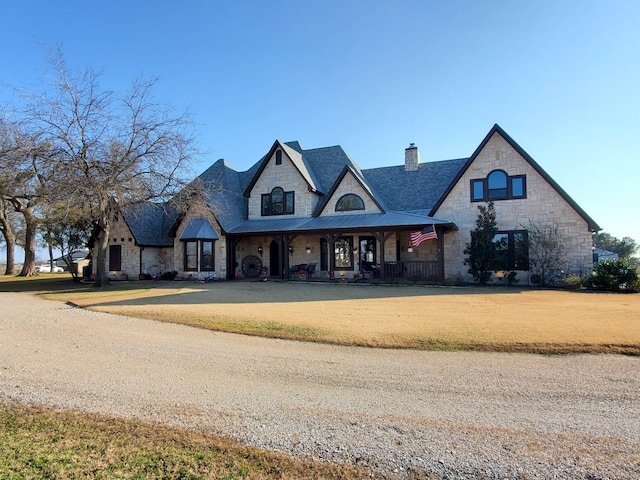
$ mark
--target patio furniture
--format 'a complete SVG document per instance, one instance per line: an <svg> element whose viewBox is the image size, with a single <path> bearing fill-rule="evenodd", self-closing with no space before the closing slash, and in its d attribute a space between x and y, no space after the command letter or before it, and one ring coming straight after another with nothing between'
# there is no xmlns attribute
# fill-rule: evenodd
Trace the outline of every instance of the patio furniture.
<svg viewBox="0 0 640 480"><path fill-rule="evenodd" d="M315 275L316 267L317 263L309 263L306 269L307 273L307 278L315 277Z"/></svg>

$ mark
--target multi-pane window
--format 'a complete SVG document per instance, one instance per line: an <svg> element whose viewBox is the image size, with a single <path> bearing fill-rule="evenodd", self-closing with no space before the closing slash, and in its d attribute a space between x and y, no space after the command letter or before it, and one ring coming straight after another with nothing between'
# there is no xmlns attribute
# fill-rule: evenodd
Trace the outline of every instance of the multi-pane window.
<svg viewBox="0 0 640 480"><path fill-rule="evenodd" d="M485 178L475 179L471 180L471 201L475 202L526 198L526 176L522 175L510 176L502 170L494 170Z"/></svg>
<svg viewBox="0 0 640 480"><path fill-rule="evenodd" d="M198 242L194 240L192 241L186 241L184 247L184 269L187 271L197 271L198 263Z"/></svg>
<svg viewBox="0 0 640 480"><path fill-rule="evenodd" d="M215 271L214 241L213 240L188 240L184 242L184 271Z"/></svg>
<svg viewBox="0 0 640 480"><path fill-rule="evenodd" d="M215 271L214 256L214 251L213 247L214 243L213 241L209 241L203 240L201 243L200 256L201 260L200 271Z"/></svg>
<svg viewBox="0 0 640 480"><path fill-rule="evenodd" d="M528 241L528 236L526 231L522 230L515 230L513 231L506 231L500 232L495 235L493 240L496 245L497 253L498 253L495 265L493 267L494 270L529 270Z"/></svg>
<svg viewBox="0 0 640 480"><path fill-rule="evenodd" d="M364 202L361 197L355 194L346 194L339 198L337 202L336 201L335 211L343 211L364 210L365 208Z"/></svg>
<svg viewBox="0 0 640 480"><path fill-rule="evenodd" d="M336 269L349 269L353 268L353 237L341 237L335 241L334 248L334 265Z"/></svg>
<svg viewBox="0 0 640 480"><path fill-rule="evenodd" d="M295 192L292 191L286 192L280 187L275 187L270 194L263 194L261 198L261 212L262 216L280 215L293 214L295 209L294 204Z"/></svg>

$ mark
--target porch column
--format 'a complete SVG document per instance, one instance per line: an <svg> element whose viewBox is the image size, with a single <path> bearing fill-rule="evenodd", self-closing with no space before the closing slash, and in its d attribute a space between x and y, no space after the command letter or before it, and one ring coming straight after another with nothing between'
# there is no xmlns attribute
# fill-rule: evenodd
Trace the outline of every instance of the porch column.
<svg viewBox="0 0 640 480"><path fill-rule="evenodd" d="M438 255L439 271L439 280L443 285L445 280L444 258L444 233L441 229L439 232L436 226L437 240Z"/></svg>
<svg viewBox="0 0 640 480"><path fill-rule="evenodd" d="M386 271L385 264L386 260L385 259L385 246L386 242L391 236L394 232L386 232L382 230L381 231L373 232L373 235L380 244L380 254L379 258L380 262L380 280L384 280L386 278L385 269Z"/></svg>
<svg viewBox="0 0 640 480"><path fill-rule="evenodd" d="M281 238L282 251L283 261L283 278L290 279L290 262L289 247L291 243L298 235L283 235L279 238Z"/></svg>
<svg viewBox="0 0 640 480"><path fill-rule="evenodd" d="M231 237L227 235L226 238L227 256L226 254L227 277L228 280L235 279L237 265L236 248L241 238Z"/></svg>

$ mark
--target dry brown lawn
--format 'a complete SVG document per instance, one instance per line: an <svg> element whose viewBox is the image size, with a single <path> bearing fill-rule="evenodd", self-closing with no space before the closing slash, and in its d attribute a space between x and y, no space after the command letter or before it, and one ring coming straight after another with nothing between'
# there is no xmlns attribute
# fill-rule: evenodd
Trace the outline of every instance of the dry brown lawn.
<svg viewBox="0 0 640 480"><path fill-rule="evenodd" d="M389 348L458 349L552 353L582 352L640 354L640 295L496 287L474 287L380 286L245 281L208 283L134 282L104 291L89 289L49 293L46 298L70 302L93 310L192 325L208 329L310 341Z"/></svg>

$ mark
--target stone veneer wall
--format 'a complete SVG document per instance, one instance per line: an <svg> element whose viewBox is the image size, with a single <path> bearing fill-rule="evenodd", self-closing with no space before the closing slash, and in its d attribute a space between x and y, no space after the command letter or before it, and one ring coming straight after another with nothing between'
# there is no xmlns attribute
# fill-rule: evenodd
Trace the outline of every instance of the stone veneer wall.
<svg viewBox="0 0 640 480"><path fill-rule="evenodd" d="M468 267L463 264L465 246L470 240L470 231L475 228L479 203L470 201L470 180L485 177L493 170L502 169L509 175L526 175L526 199L495 201L496 218L499 230L511 230L522 229L531 221L559 225L567 251L567 266L569 273L586 274L592 270L592 235L586 222L500 135L495 133L434 215L440 218L452 218L459 227L459 231L450 233L445 236L445 278L471 280L472 276L467 273ZM528 280L528 274L519 271L518 278Z"/></svg>
<svg viewBox="0 0 640 480"><path fill-rule="evenodd" d="M295 214L291 216L311 216L313 211L317 204L319 197L318 195L308 191L307 185L300 173L292 163L283 150L281 165L275 165L275 153L269 160L267 165L255 184L251 192L251 196L248 202L248 215L249 219L253 219L266 218L261 216L261 195L271 193L272 189L276 187L280 187L287 191L295 191Z"/></svg>
<svg viewBox="0 0 640 480"><path fill-rule="evenodd" d="M138 278L140 266L139 246L138 248L131 232L125 221L119 215L119 219L111 225L106 256L106 268L109 268L109 250L111 245L121 245L121 271L108 271L109 277L121 278L125 275L129 278ZM94 273L97 267L94 264Z"/></svg>

